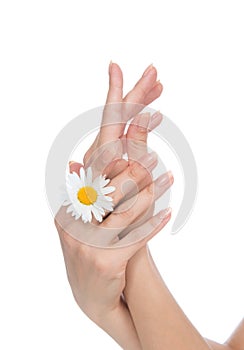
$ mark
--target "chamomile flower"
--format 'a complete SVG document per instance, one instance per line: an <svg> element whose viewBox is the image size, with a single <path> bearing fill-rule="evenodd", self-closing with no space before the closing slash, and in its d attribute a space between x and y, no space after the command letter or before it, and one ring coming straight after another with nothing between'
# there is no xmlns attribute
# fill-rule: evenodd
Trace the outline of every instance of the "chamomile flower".
<svg viewBox="0 0 244 350"><path fill-rule="evenodd" d="M115 187L106 185L111 181L104 176L100 175L93 180L91 166L86 171L82 168L80 168L80 175L74 172L67 174L66 181L66 189L67 193L63 205L68 206L67 213L72 213L76 220L80 218L82 219L84 223L91 222L92 220L92 214L97 221L102 222L105 211L113 211L113 205L112 198L106 195L112 193L115 189Z"/></svg>

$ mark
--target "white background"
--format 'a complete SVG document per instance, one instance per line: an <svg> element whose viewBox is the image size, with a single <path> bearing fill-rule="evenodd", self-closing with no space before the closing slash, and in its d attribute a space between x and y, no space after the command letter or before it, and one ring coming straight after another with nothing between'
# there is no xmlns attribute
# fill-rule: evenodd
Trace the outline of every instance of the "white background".
<svg viewBox="0 0 244 350"><path fill-rule="evenodd" d="M107 86L107 69L110 60L120 63L125 75L125 91L132 87L147 65L153 62L164 85L164 94L153 106L172 119L181 129L190 143L197 161L199 177L198 199L191 219L177 236L171 236L166 229L151 244L151 249L160 270L170 289L192 322L204 336L223 342L243 316L243 225L244 169L243 165L244 71L243 35L244 27L242 1L209 0L203 1L135 1L128 3L120 1L46 1L10 1L1 1L0 9L1 63L0 69L1 161L1 241L0 248L1 290L1 330L0 347L4 349L118 349L117 345L83 315L74 302L67 282L58 239L45 197L44 181L45 163L49 149L57 133L73 118L84 111L104 103Z"/></svg>

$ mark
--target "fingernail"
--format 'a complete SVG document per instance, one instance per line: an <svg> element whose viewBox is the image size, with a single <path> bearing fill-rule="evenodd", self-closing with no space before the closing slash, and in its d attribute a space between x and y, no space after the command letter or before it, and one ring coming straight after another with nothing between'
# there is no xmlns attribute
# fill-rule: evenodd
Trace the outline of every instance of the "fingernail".
<svg viewBox="0 0 244 350"><path fill-rule="evenodd" d="M111 72L111 68L113 63L112 60L111 60L109 64L108 72L110 75Z"/></svg>
<svg viewBox="0 0 244 350"><path fill-rule="evenodd" d="M172 209L173 208L170 207L166 208L166 209L159 212L159 216L161 220L163 220L170 215L171 215L172 211Z"/></svg>
<svg viewBox="0 0 244 350"><path fill-rule="evenodd" d="M152 152L148 154L147 154L140 159L139 162L144 168L150 168L150 166L154 164L157 160L157 156L156 152Z"/></svg>
<svg viewBox="0 0 244 350"><path fill-rule="evenodd" d="M150 64L146 69L143 74L143 76L145 76L149 75L152 71L153 67L154 68L153 64Z"/></svg>
<svg viewBox="0 0 244 350"><path fill-rule="evenodd" d="M145 129L147 130L149 123L150 117L150 113L144 113L140 115L139 114L139 118L137 126L138 127L140 131L145 131Z"/></svg>
<svg viewBox="0 0 244 350"><path fill-rule="evenodd" d="M161 111L157 111L157 112L153 114L149 122L149 126L148 127L150 131L154 129L162 122L163 116L160 112Z"/></svg>
<svg viewBox="0 0 244 350"><path fill-rule="evenodd" d="M168 171L168 172L160 176L155 180L155 184L156 188L162 188L168 185L173 183L173 176L171 171Z"/></svg>
<svg viewBox="0 0 244 350"><path fill-rule="evenodd" d="M76 162L74 161L69 161L69 166L70 166Z"/></svg>
<svg viewBox="0 0 244 350"><path fill-rule="evenodd" d="M153 226L158 226L163 221L169 217L172 211L172 210L169 206L169 208L162 210L156 214L153 218Z"/></svg>

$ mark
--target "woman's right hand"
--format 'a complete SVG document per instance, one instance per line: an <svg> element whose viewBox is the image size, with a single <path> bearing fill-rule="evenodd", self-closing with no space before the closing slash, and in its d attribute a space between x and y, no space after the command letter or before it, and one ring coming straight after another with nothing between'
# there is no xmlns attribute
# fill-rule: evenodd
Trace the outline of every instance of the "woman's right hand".
<svg viewBox="0 0 244 350"><path fill-rule="evenodd" d="M101 157L94 157L97 151L101 149L112 141L121 143L125 146L129 157L128 162L120 158L109 171L110 184L117 188L111 195L116 209L99 224L96 222L84 224L81 220L75 220L71 215L66 213L66 208L62 206L55 219L56 226L59 233L65 261L68 278L76 301L82 310L95 322L110 333L104 324L104 318L114 319L108 315L120 314L120 321L126 329L130 323L133 330L133 323L121 298L125 285L125 273L128 261L139 250L158 232L164 227L169 220L171 215L170 210L164 210L152 217L152 213L148 209L154 205L154 201L159 197L171 186L173 179L171 173L162 174L156 181L152 181L150 173L156 164L155 154L148 154L146 143L148 128L142 122L141 115L136 115L125 136L121 129L121 125L116 124L105 127L103 124L94 144L85 156L85 163L98 171L109 169L109 162L100 164ZM82 165L77 163L71 163L70 170L78 173ZM132 192L130 187L121 187L121 183L129 183L131 179L137 191ZM138 223L136 229L133 225L138 218L144 217L145 213L149 213L145 223L145 218ZM150 121L155 127L155 120L149 119L149 115L143 115L150 127ZM143 97L145 91L138 82L137 88ZM110 86L109 96L114 95L112 92L115 87L113 82ZM148 88L151 97L152 91L156 91L154 87ZM153 68L154 79L150 81L155 85L155 69ZM96 248L94 244L106 249ZM145 85L145 76L142 81ZM106 247L112 247L117 249L111 249ZM114 332L118 332L118 326ZM110 112L106 117L111 116ZM135 333L130 338L135 337ZM161 121L162 117L156 122ZM85 242L91 245L81 243ZM114 79L114 75L110 80Z"/></svg>
<svg viewBox="0 0 244 350"><path fill-rule="evenodd" d="M132 224L138 219L142 218L157 198L163 195L171 185L173 181L171 174L166 173L142 189L140 184L147 174L147 170L138 163L133 163L110 181L118 189L110 195L116 207L114 211L99 224L89 223L85 224L80 220L76 220L66 213L66 208L62 207L56 217L56 226L60 237L68 278L75 300L86 315L116 339L121 345L128 341L125 349L140 349L139 342L134 327L133 322L125 305L121 298L126 284L125 274L128 262L147 242L165 226L170 219L171 215L171 210L163 210L154 216L149 213L149 218L138 227L133 228ZM120 191L121 183L132 178L140 191L128 199L123 201L125 194ZM92 244L113 248L99 248L81 243L81 241ZM126 229L126 235L120 239L120 234ZM123 332L120 328L125 329L127 336L122 336ZM144 159L144 165L149 158L147 155Z"/></svg>

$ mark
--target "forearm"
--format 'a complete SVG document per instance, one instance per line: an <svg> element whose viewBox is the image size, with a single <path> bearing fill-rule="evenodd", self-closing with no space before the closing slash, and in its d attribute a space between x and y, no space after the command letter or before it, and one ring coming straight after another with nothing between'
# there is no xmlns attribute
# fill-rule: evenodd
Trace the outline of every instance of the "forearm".
<svg viewBox="0 0 244 350"><path fill-rule="evenodd" d="M234 331L226 342L227 345L230 346L231 350L244 350L244 317L235 331Z"/></svg>
<svg viewBox="0 0 244 350"><path fill-rule="evenodd" d="M178 305L170 293L155 266L146 248L140 251L136 256L131 259L127 268L127 284L125 292L126 299L143 349L148 350L174 350L178 349L185 350L209 350L211 348L192 325Z"/></svg>
<svg viewBox="0 0 244 350"><path fill-rule="evenodd" d="M96 322L98 326L104 330L108 334L125 350L141 350L142 348L132 319L130 313L128 309L122 301L120 306L104 316Z"/></svg>
<svg viewBox="0 0 244 350"><path fill-rule="evenodd" d="M209 345L212 350L232 350L234 349L230 348L230 346L226 344L220 344L215 342L211 340L206 339L206 341Z"/></svg>

